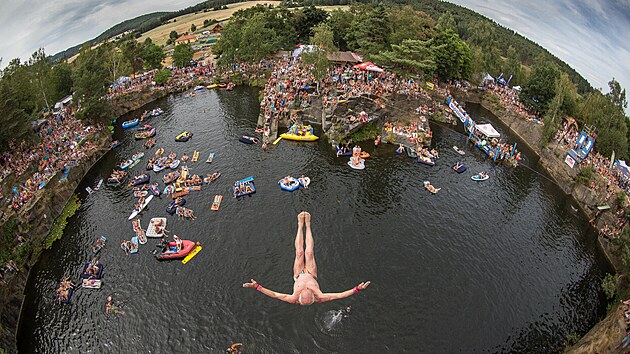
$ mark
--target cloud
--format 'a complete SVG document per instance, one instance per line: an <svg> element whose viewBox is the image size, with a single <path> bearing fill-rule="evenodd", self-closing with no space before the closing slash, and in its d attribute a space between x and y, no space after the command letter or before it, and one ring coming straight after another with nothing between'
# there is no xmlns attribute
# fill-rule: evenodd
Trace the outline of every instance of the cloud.
<svg viewBox="0 0 630 354"><path fill-rule="evenodd" d="M45 48L47 54L53 54L91 39L97 36L112 26L125 20L151 12L179 10L200 2L200 0L61 0L54 1L46 0L0 0L0 39L0 55L3 59L2 65L6 66L11 59L19 57L24 61L29 58L31 54L41 47Z"/></svg>
<svg viewBox="0 0 630 354"><path fill-rule="evenodd" d="M630 61L630 53L625 36L630 32L630 0L531 0L527 1L513 0L449 0L449 1L476 11L521 34L539 44L574 68L581 74L596 88L604 88L605 93L608 89L607 82L614 77L626 88L630 88L630 72L623 66Z"/></svg>

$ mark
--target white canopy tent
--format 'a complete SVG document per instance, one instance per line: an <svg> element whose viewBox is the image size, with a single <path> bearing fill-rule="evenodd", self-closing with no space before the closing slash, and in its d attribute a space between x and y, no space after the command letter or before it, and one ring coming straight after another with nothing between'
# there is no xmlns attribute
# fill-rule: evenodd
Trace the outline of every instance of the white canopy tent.
<svg viewBox="0 0 630 354"><path fill-rule="evenodd" d="M475 128L488 138L498 138L500 137L500 133L490 124L480 124L475 126Z"/></svg>
<svg viewBox="0 0 630 354"><path fill-rule="evenodd" d="M482 82L486 83L487 82L494 82L495 80L490 74L486 73L485 72L484 78L483 76Z"/></svg>

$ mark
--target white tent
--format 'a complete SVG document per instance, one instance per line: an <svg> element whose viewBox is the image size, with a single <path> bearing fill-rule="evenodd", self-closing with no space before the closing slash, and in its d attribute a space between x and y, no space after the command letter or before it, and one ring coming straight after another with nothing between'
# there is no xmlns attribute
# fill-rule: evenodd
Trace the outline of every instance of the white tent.
<svg viewBox="0 0 630 354"><path fill-rule="evenodd" d="M500 133L490 124L479 124L481 125L476 125L475 128L487 137L492 138L498 138L500 137Z"/></svg>
<svg viewBox="0 0 630 354"><path fill-rule="evenodd" d="M299 56L303 53L306 52L310 52L320 49L316 46L314 45L301 45L293 51L292 56L294 58L295 58Z"/></svg>
<svg viewBox="0 0 630 354"><path fill-rule="evenodd" d="M514 89L512 90L519 92L521 92L522 88L519 86L515 86L511 88Z"/></svg>
<svg viewBox="0 0 630 354"><path fill-rule="evenodd" d="M483 78L482 82L494 82L495 80L490 74L486 73Z"/></svg>

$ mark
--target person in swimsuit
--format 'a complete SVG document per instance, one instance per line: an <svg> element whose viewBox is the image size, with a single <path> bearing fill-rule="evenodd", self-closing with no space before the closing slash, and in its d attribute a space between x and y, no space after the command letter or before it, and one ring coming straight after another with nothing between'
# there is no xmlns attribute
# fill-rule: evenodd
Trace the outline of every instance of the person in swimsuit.
<svg viewBox="0 0 630 354"><path fill-rule="evenodd" d="M298 214L298 229L295 241L295 249L296 255L294 263L293 273L294 285L292 294L285 294L276 292L269 289L265 288L252 278L250 283L244 283L242 287L256 289L265 295L292 304L309 305L348 297L366 288L370 285L370 281L363 282L351 289L338 293L323 293L320 289L317 279L317 268L314 256L314 241L311 230L311 215L305 211ZM303 229L306 225L306 246L304 250L304 236Z"/></svg>

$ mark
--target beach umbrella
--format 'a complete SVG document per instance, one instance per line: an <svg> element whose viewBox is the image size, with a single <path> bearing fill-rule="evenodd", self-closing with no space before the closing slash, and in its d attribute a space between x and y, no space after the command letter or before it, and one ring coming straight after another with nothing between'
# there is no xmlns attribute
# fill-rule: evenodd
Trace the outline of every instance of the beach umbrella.
<svg viewBox="0 0 630 354"><path fill-rule="evenodd" d="M384 70L374 64L375 63L369 62L365 62L357 64L354 67L362 70L378 72L383 72Z"/></svg>

